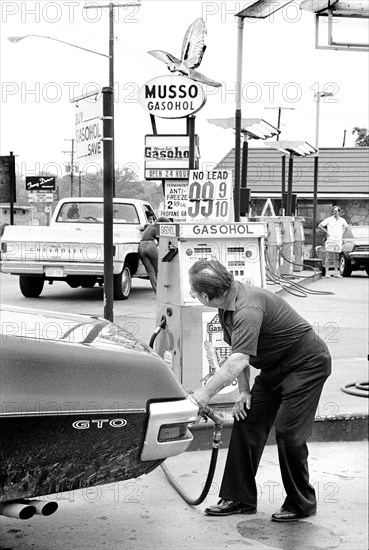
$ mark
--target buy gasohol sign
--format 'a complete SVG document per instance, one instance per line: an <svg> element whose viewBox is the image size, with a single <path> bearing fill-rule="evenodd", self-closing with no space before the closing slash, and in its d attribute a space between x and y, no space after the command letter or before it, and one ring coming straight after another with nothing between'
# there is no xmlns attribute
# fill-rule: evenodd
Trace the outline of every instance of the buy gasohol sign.
<svg viewBox="0 0 369 550"><path fill-rule="evenodd" d="M206 101L206 95L201 85L188 77L175 75L167 75L154 78L145 84L139 91L139 102L141 106L151 114L163 118L183 118L196 112L202 108Z"/></svg>
<svg viewBox="0 0 369 550"><path fill-rule="evenodd" d="M75 133L76 155L78 159L93 160L98 160L102 157L103 149L103 141L102 100L102 95L99 94L76 101L75 126Z"/></svg>

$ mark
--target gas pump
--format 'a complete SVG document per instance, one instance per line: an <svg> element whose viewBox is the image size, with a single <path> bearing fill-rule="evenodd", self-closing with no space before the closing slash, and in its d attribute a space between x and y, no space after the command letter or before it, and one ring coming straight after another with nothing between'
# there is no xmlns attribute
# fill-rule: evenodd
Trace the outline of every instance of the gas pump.
<svg viewBox="0 0 369 550"><path fill-rule="evenodd" d="M280 275L293 275L293 264L295 260L294 251L294 247L295 237L293 221L295 219L291 216L281 216L282 224L282 242L280 262Z"/></svg>
<svg viewBox="0 0 369 550"><path fill-rule="evenodd" d="M238 222L236 223L186 223L160 224L158 284L157 285L157 324L163 327L155 340L154 349L164 360L187 390L193 390L205 383L223 363L230 354L230 348L224 341L217 310L204 306L191 296L188 272L192 264L200 259L217 259L234 275L235 280L263 287L266 287L264 255L264 241L266 234L266 224L259 222ZM237 380L215 395L211 403L224 403L233 402L237 396Z"/></svg>
<svg viewBox="0 0 369 550"><path fill-rule="evenodd" d="M258 217L240 218L243 221L257 221L266 223L267 231L267 235L265 244L266 248L265 250L267 267L274 275L280 275L281 248L282 246L282 231L283 227L282 222L282 218L277 216L256 216Z"/></svg>
<svg viewBox="0 0 369 550"><path fill-rule="evenodd" d="M293 221L294 229L294 242L293 251L295 260L295 264L293 266L293 271L299 272L303 270L303 263L304 257L303 244L305 241L304 228L303 223L305 220L305 218L300 216L295 216Z"/></svg>

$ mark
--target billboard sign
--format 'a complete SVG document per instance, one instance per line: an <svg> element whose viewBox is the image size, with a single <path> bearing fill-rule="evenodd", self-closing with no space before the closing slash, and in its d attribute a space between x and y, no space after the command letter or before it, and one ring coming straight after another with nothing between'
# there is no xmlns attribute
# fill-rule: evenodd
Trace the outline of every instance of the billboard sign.
<svg viewBox="0 0 369 550"><path fill-rule="evenodd" d="M76 155L77 159L82 159L90 161L96 161L102 159L103 149L103 122L102 118L103 114L102 94L98 94L78 100L75 105L76 109L75 118L75 133Z"/></svg>
<svg viewBox="0 0 369 550"><path fill-rule="evenodd" d="M10 154L12 155L6 156L0 156L0 203L8 203L15 202L16 198L15 196L16 188L16 181L14 155Z"/></svg>
<svg viewBox="0 0 369 550"><path fill-rule="evenodd" d="M145 179L188 179L189 175L190 145L190 137L187 135L145 135ZM195 135L195 150L194 152L195 160L199 159L198 135Z"/></svg>
<svg viewBox="0 0 369 550"><path fill-rule="evenodd" d="M201 85L197 82L185 76L171 75L167 75L154 78L145 84L139 91L139 102L142 107L152 115L164 118L183 118L193 114L200 110L204 105L206 101L206 95Z"/></svg>
<svg viewBox="0 0 369 550"><path fill-rule="evenodd" d="M27 191L55 191L55 183L56 177L30 176L26 176L25 183L26 187L25 187Z"/></svg>
<svg viewBox="0 0 369 550"><path fill-rule="evenodd" d="M49 203L53 202L54 198L54 197L53 193L37 192L35 193L29 193L28 198L28 202L33 203Z"/></svg>

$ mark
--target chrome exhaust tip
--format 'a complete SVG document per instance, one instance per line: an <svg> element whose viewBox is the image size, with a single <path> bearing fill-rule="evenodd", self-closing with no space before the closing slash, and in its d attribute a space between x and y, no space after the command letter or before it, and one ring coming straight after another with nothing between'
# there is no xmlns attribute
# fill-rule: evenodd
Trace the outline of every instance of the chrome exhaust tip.
<svg viewBox="0 0 369 550"><path fill-rule="evenodd" d="M19 502L13 502L5 503L2 505L0 505L0 514L12 518L25 520L29 519L36 514L36 508L32 504Z"/></svg>

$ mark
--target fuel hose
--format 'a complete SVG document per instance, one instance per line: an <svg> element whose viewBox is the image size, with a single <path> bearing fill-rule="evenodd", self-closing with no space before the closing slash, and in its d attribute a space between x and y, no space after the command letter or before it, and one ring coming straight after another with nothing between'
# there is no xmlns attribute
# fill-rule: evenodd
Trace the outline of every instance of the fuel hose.
<svg viewBox="0 0 369 550"><path fill-rule="evenodd" d="M272 267L268 258L267 254L265 254L266 273L268 280L273 284L281 285L284 290L293 295L299 297L307 297L308 294L317 295L332 295L335 293L328 291L321 291L310 289L298 284L296 281L290 279L301 278L307 279L311 276L302 276L304 277L281 275L276 275L273 271ZM303 264L296 264L288 260L281 252L281 255L286 262L293 265L301 266ZM315 272L317 271L310 266L307 266L311 269Z"/></svg>
<svg viewBox="0 0 369 550"><path fill-rule="evenodd" d="M172 486L181 497L191 506L196 506L202 503L208 494L212 484L217 462L219 448L221 441L221 435L224 422L224 416L209 407L205 407L202 415L206 421L209 417L214 423L212 452L207 477L200 495L196 498L193 498L187 494L174 477L163 462L160 466L163 472ZM158 326L151 337L149 345L152 349L155 341L155 340L160 331L166 326L166 318L163 316Z"/></svg>
<svg viewBox="0 0 369 550"><path fill-rule="evenodd" d="M364 381L366 382L356 382L347 384L340 389L345 393L359 397L368 398L369 398L369 381Z"/></svg>
<svg viewBox="0 0 369 550"><path fill-rule="evenodd" d="M169 482L179 495L184 499L186 503L192 506L197 506L203 502L207 496L211 487L216 467L219 448L221 441L221 434L224 421L223 415L214 411L213 409L208 408L204 411L204 415L214 421L213 441L211 457L207 476L201 493L197 498L193 498L184 490L173 476L167 467L163 462L160 466L162 470L167 478Z"/></svg>

